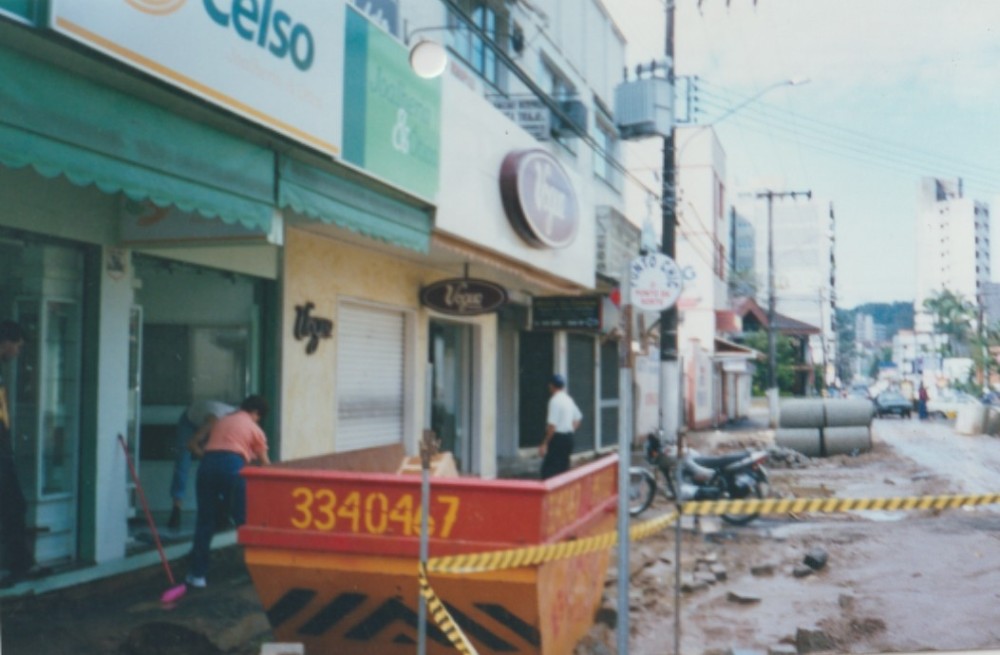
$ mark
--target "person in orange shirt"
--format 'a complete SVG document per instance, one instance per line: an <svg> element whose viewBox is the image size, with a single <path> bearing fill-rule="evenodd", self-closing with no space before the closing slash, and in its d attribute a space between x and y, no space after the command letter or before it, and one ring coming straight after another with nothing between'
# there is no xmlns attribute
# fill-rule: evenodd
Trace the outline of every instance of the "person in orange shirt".
<svg viewBox="0 0 1000 655"><path fill-rule="evenodd" d="M188 585L198 588L207 587L206 576L210 555L211 543L217 524L219 507L227 508L234 523L239 526L245 522L246 507L245 482L239 473L245 465L255 462L265 465L269 464L267 437L259 425L268 412L268 402L260 395L250 395L242 402L238 411L218 419L212 428L207 441L201 443L197 433L188 444L189 449L201 458L196 480L197 514L191 553L190 569L185 581Z"/></svg>

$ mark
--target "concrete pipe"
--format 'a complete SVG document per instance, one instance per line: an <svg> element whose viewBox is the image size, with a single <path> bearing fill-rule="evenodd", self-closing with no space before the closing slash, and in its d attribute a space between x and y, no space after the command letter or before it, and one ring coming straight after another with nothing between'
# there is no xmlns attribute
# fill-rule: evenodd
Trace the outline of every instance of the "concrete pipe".
<svg viewBox="0 0 1000 655"><path fill-rule="evenodd" d="M993 407L987 407L987 415L985 433L992 436L996 436L1000 435L1000 409Z"/></svg>
<svg viewBox="0 0 1000 655"><path fill-rule="evenodd" d="M871 451L872 445L870 429L865 426L854 426L852 427L834 427L826 428L823 432L823 438L824 456L829 456Z"/></svg>
<svg viewBox="0 0 1000 655"><path fill-rule="evenodd" d="M824 401L825 411L825 425L829 427L841 427L870 426L874 415L874 404L870 401L862 399L828 399Z"/></svg>
<svg viewBox="0 0 1000 655"><path fill-rule="evenodd" d="M966 404L959 407L956 418L955 427L956 432L963 435L973 435L982 434L984 430L986 415L986 406L979 404Z"/></svg>
<svg viewBox="0 0 1000 655"><path fill-rule="evenodd" d="M779 428L821 428L824 424L824 404L822 399L786 399L781 402L779 416Z"/></svg>
<svg viewBox="0 0 1000 655"><path fill-rule="evenodd" d="M821 457L821 440L819 428L779 428L775 433L775 444L780 447L791 449L809 457Z"/></svg>

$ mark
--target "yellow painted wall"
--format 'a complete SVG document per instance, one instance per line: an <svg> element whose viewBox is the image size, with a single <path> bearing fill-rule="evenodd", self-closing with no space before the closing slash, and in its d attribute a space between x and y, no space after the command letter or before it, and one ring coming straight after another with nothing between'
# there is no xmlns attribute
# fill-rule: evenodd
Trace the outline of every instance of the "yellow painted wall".
<svg viewBox="0 0 1000 655"><path fill-rule="evenodd" d="M406 386L409 407L405 445L408 452L414 453L424 425L424 414L427 349L427 329L431 314L419 305L419 288L436 280L455 276L455 271L414 263L290 226L285 233L282 315L282 386L281 451L283 461L333 452L336 448L336 424L338 304L346 300L360 301L409 312L412 318L407 346L409 359ZM492 314L460 321L477 327L478 336L475 357L479 378L477 399L478 419L473 429L480 442L480 468L486 477L495 477L496 371L496 316ZM313 302L311 315L334 321L333 338L321 341L313 355L306 354L306 342L294 339L295 306Z"/></svg>

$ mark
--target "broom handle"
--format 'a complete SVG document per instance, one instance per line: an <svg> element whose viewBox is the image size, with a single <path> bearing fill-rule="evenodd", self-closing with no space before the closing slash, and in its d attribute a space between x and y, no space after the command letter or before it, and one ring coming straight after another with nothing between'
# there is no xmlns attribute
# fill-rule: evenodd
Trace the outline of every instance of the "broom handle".
<svg viewBox="0 0 1000 655"><path fill-rule="evenodd" d="M119 434L118 439L125 453L126 461L148 523L152 533L156 547L167 574L171 586L175 586L175 581L169 564L159 538L157 529L153 520L140 482L130 455L127 444L123 436Z"/></svg>

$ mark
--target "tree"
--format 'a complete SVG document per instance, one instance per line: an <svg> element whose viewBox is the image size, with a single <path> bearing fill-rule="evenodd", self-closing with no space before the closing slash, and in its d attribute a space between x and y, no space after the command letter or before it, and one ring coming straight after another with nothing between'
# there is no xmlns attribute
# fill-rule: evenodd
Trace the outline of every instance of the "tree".
<svg viewBox="0 0 1000 655"><path fill-rule="evenodd" d="M794 393L796 380L795 367L798 363L798 346L796 340L790 337L778 334L776 337L777 383L780 394L790 395ZM769 376L770 364L766 359L757 363L752 384L753 395L765 395L766 390L769 386ZM743 344L762 353L768 353L768 338L766 330L744 334Z"/></svg>
<svg viewBox="0 0 1000 655"><path fill-rule="evenodd" d="M968 346L972 333L970 324L975 314L975 307L960 294L945 289L924 300L924 309L933 315L935 331L948 337L947 343L942 346L942 354L946 356L958 356L967 354L969 350Z"/></svg>

